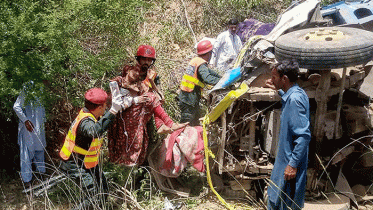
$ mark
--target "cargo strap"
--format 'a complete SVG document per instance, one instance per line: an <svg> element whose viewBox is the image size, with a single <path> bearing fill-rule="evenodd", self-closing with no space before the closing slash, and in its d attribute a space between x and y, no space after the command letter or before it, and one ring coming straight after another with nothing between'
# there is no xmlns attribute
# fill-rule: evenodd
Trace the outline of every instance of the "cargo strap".
<svg viewBox="0 0 373 210"><path fill-rule="evenodd" d="M215 158L215 156L212 151L208 148L208 141L206 127L209 124L215 121L232 103L234 101L248 91L249 88L246 83L242 83L239 89L230 91L209 114L206 114L203 121L203 135L205 154L206 174L208 183L212 191L218 198L225 207L229 209L234 209L234 207L233 207L226 202L218 193L214 188L212 183L209 164L209 157Z"/></svg>

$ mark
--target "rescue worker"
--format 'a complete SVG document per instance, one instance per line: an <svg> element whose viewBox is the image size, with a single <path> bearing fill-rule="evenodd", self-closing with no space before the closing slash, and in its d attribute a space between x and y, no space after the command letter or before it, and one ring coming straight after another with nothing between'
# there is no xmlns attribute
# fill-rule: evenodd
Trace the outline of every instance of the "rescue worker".
<svg viewBox="0 0 373 210"><path fill-rule="evenodd" d="M134 66L127 65L123 68L121 77L125 77L126 73L130 71L130 69L134 68L138 68L140 71L140 79L146 86L145 88L147 92L148 91L154 92L159 98L162 102L164 101L164 97L163 93L159 90L156 84L157 77L157 73L154 69L154 64L156 60L156 54L155 50L152 46L148 45L140 45L137 50L136 56L135 57L138 63Z"/></svg>
<svg viewBox="0 0 373 210"><path fill-rule="evenodd" d="M212 65L218 69L218 71L224 73L224 72L232 67L234 63L232 62L235 60L239 53L241 48L242 48L242 43L240 38L237 34L238 28L238 21L235 19L231 19L228 23L228 30L225 31L218 35L216 42L214 44L214 52L213 56L211 60Z"/></svg>
<svg viewBox="0 0 373 210"><path fill-rule="evenodd" d="M209 40L204 40L197 44L197 56L190 61L189 65L186 69L181 82L180 88L181 90L178 97L179 99L179 107L181 111L181 123L189 122L191 126L199 125L200 111L199 103L201 98L201 93L206 84L214 85L217 84L221 77L219 74L212 70L208 66L208 62L210 61L212 54L213 46Z"/></svg>
<svg viewBox="0 0 373 210"><path fill-rule="evenodd" d="M146 92L153 92L160 102L163 103L165 98L163 94L157 86L158 77L155 68L154 64L156 60L156 51L152 46L148 45L140 45L137 50L135 58L137 62L135 66L128 65L124 66L122 72L121 77L125 78L127 73L132 71L132 70L140 72L139 80L143 83L141 89ZM152 116L151 119L146 122L146 125L150 142L153 142L155 134L154 125L154 119Z"/></svg>
<svg viewBox="0 0 373 210"><path fill-rule="evenodd" d="M80 111L78 115L72 124L65 139L63 146L60 151L60 156L64 161L68 160L72 157L78 167L83 169L92 176L98 189L102 188L105 194L108 192L108 188L106 179L102 170L98 168L100 150L103 142L103 135L115 117L117 113L121 110L124 105L124 101L119 92L113 94L112 105L109 111L106 112L108 95L105 91L99 88L91 88L85 94L85 106ZM130 104L125 105L129 106Z"/></svg>

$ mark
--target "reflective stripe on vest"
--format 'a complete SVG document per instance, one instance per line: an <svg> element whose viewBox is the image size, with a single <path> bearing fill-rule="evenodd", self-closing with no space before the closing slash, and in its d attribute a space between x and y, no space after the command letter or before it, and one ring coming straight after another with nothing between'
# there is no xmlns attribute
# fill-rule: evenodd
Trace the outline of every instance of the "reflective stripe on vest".
<svg viewBox="0 0 373 210"><path fill-rule="evenodd" d="M186 70L185 74L183 75L180 87L180 89L187 92L191 92L194 90L195 86L196 85L201 87L202 88L206 87L205 86L205 84L200 81L197 76L197 74L199 66L207 62L203 59L199 57L195 57L190 61L189 65Z"/></svg>
<svg viewBox="0 0 373 210"><path fill-rule="evenodd" d="M190 88L193 90L195 85L197 85L203 88L205 87L205 84L201 82L197 79L189 75L185 74L183 75L182 86L184 86Z"/></svg>
<svg viewBox="0 0 373 210"><path fill-rule="evenodd" d="M95 122L97 122L96 118L90 113L86 113L82 110L81 110L71 126L67 135L65 138L65 141L63 146L60 151L60 157L65 160L68 160L70 157L72 152L74 152L85 156L84 160L84 164L87 169L89 169L95 167L98 163L100 149L102 145L103 139L95 138L93 140L88 151L76 145L75 144L75 143L77 128L80 123L83 119L88 117L92 118Z"/></svg>
<svg viewBox="0 0 373 210"><path fill-rule="evenodd" d="M154 88L149 80L153 80L154 81L157 75L158 74L154 71L156 70L149 69L148 72L148 74L146 78L143 82L148 86L151 88Z"/></svg>

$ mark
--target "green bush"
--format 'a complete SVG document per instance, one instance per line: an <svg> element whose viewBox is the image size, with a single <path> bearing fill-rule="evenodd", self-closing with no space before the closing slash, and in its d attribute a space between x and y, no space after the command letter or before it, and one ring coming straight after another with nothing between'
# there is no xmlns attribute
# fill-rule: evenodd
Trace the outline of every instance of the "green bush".
<svg viewBox="0 0 373 210"><path fill-rule="evenodd" d="M41 95L40 88L45 86L44 81L49 82L43 94L45 100L48 117L47 132L56 132L47 136L48 144L55 145L63 144L56 138L60 129L67 129L76 114L74 110L68 110L69 117L65 115L67 106L78 107L83 105L83 95L86 90L93 87L101 87L108 90L108 80L118 74L120 68L131 52L136 50L139 40L137 26L144 20L140 11L149 8L150 4L142 0L119 0L115 1L95 0L90 1L70 0L15 0L13 1L0 1L0 37L2 45L0 45L0 97L7 100L2 100L1 116L2 120L12 120L12 127L16 126L14 114L12 106L24 83L30 80L35 82L36 95ZM2 136L2 143L9 142L7 131L16 131L3 128L0 132ZM14 133L11 148L6 150L10 151L17 147ZM6 153L3 156L15 156Z"/></svg>
<svg viewBox="0 0 373 210"><path fill-rule="evenodd" d="M34 80L39 85L43 79L49 80L51 89L47 89L47 94L51 95L53 99L65 98L67 93L70 99L80 98L85 90L93 86L101 86L106 83L105 79L110 76L116 75L119 67L123 64L123 60L127 58L129 50L136 49L137 35L137 25L143 21L142 17L138 10L150 6L144 1L131 0L105 1L78 1L74 0L58 1L49 0L39 1L5 1L1 3L1 30L2 44L0 48L1 90L1 95L17 95L23 83L29 80Z"/></svg>

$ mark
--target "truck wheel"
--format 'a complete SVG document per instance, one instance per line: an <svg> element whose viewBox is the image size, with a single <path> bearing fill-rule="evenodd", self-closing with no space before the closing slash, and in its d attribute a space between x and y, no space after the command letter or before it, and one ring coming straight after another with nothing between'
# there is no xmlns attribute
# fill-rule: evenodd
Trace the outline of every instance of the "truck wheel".
<svg viewBox="0 0 373 210"><path fill-rule="evenodd" d="M364 64L373 59L373 32L355 28L341 27L327 27L323 28L312 28L295 31L289 33L281 36L275 41L275 55L277 60L290 59L296 59L302 68L317 70L324 70L340 68L357 65Z"/></svg>

